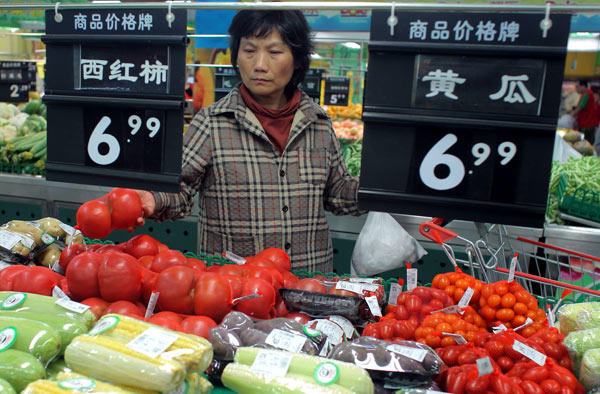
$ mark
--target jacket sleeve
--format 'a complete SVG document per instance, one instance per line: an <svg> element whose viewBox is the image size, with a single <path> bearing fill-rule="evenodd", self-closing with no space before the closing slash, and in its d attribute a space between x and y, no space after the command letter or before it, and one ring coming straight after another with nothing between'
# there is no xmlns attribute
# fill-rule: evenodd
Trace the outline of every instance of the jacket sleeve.
<svg viewBox="0 0 600 394"><path fill-rule="evenodd" d="M330 211L335 215L349 215L358 216L367 212L359 210L357 201L358 193L359 179L350 175L346 166L341 148L330 123L331 133L331 141L328 149L331 157L331 161L324 197L324 206L326 210Z"/></svg>
<svg viewBox="0 0 600 394"><path fill-rule="evenodd" d="M183 218L187 216L192 212L194 197L201 187L206 171L211 159L212 147L210 128L210 118L206 110L202 110L194 117L183 138L182 170L181 177L181 188L179 193L153 192L156 204L155 210L151 218L161 221L166 220L175 220Z"/></svg>

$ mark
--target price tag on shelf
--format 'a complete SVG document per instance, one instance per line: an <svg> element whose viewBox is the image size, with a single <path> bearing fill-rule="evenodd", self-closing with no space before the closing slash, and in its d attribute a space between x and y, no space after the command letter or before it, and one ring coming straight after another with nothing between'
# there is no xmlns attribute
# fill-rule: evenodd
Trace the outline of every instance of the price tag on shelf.
<svg viewBox="0 0 600 394"><path fill-rule="evenodd" d="M382 313L379 305L376 296L368 296L370 297L365 297L365 300L370 310L374 317L375 316L382 317Z"/></svg>
<svg viewBox="0 0 600 394"><path fill-rule="evenodd" d="M453 338L457 344L458 345L462 345L467 343L466 339L462 336L458 334L443 332L442 331L442 335L444 335Z"/></svg>
<svg viewBox="0 0 600 394"><path fill-rule="evenodd" d="M264 349L260 349L251 367L252 372L282 377L286 375L294 355L292 353L288 353L277 351L272 351Z"/></svg>
<svg viewBox="0 0 600 394"><path fill-rule="evenodd" d="M147 329L135 338L126 344L126 347L152 358L156 358L172 345L176 341L179 336L173 333L168 332L164 330L152 327Z"/></svg>
<svg viewBox="0 0 600 394"><path fill-rule="evenodd" d="M285 350L294 353L299 353L306 341L306 337L289 333L279 329L273 329L266 338L265 343L277 348Z"/></svg>
<svg viewBox="0 0 600 394"><path fill-rule="evenodd" d="M390 304L396 306L397 304L397 300L398 296L402 293L402 287L400 284L396 283L391 283L390 288L388 300L388 304Z"/></svg>
<svg viewBox="0 0 600 394"><path fill-rule="evenodd" d="M62 298L58 299L55 303L60 306L68 310L78 313L84 313L88 308L89 310L90 306L72 301L67 297L68 298Z"/></svg>
<svg viewBox="0 0 600 394"><path fill-rule="evenodd" d="M394 344L387 346L387 349L395 353L408 357L417 361L422 362L427 354L427 350L405 346Z"/></svg>
<svg viewBox="0 0 600 394"><path fill-rule="evenodd" d="M515 253L514 257L511 260L510 266L508 279L507 282L509 283L513 281L514 281L514 279L516 267L518 260L518 253Z"/></svg>
<svg viewBox="0 0 600 394"><path fill-rule="evenodd" d="M493 367L489 357L483 357L485 358L477 359L476 362L478 370L478 376L482 376L487 375L493 372Z"/></svg>
<svg viewBox="0 0 600 394"><path fill-rule="evenodd" d="M515 340L512 347L516 351L527 357L539 365L544 366L546 362L547 356L528 346L519 341Z"/></svg>
<svg viewBox="0 0 600 394"><path fill-rule="evenodd" d="M415 268L409 268L406 270L407 276L407 290L410 291L414 289L417 285L418 270Z"/></svg>
<svg viewBox="0 0 600 394"><path fill-rule="evenodd" d="M470 287L468 287L459 301L458 306L461 308L467 307L474 293L474 290Z"/></svg>

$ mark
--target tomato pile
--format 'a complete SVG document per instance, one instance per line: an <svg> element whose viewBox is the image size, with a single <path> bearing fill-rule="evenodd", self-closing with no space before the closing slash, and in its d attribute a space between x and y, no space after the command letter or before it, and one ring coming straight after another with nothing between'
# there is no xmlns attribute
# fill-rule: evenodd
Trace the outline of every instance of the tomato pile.
<svg viewBox="0 0 600 394"><path fill-rule="evenodd" d="M479 303L481 291L485 284L481 281L469 275L459 271L455 272L451 272L437 275L432 279L432 288L444 290L457 304L463 296L465 292L470 286L474 291L473 295L470 301L469 305L477 309L479 308Z"/></svg>
<svg viewBox="0 0 600 394"><path fill-rule="evenodd" d="M415 330L414 337L417 341L426 344L435 349L435 348L456 345L456 340L452 336L444 335L444 333L450 333L459 335L468 341L474 341L478 332L487 332L483 321L470 307L464 316L457 314L446 314L439 312L433 314L424 319L421 325ZM472 322L466 321L467 317Z"/></svg>

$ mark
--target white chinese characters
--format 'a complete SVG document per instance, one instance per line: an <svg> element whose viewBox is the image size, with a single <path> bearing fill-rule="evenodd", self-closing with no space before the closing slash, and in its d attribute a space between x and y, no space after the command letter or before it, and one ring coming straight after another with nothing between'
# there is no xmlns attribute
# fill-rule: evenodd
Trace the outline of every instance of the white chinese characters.
<svg viewBox="0 0 600 394"><path fill-rule="evenodd" d="M497 100L503 98L505 102L512 103L525 103L529 104L535 101L536 99L529 91L523 82L530 80L528 76L524 74L516 76L503 75L501 79L502 83L500 90L493 94L489 95L490 99Z"/></svg>
<svg viewBox="0 0 600 394"><path fill-rule="evenodd" d="M462 41L469 42L472 37L475 41L483 43L492 42L515 42L519 36L520 24L514 21L504 21L497 24L491 21L480 21L477 25L473 26L466 20L458 20L454 26L450 27L448 21L440 20L433 22L433 28L429 29L430 22L418 20L410 22L409 27L409 40L425 40L427 39L444 41L452 39L455 41ZM453 36L450 32L454 32ZM470 33L474 31L473 35Z"/></svg>
<svg viewBox="0 0 600 394"><path fill-rule="evenodd" d="M421 81L430 81L430 93L426 94L426 97L432 97L442 93L447 97L454 100L459 98L454 94L454 90L457 84L462 84L467 80L464 78L458 78L459 74L454 72L451 69L444 72L438 68L436 71L429 72L427 76L423 77Z"/></svg>
<svg viewBox="0 0 600 394"><path fill-rule="evenodd" d="M147 59L140 66L140 72L135 76L135 65L132 63L122 62L119 58L109 65L110 72L108 75L108 80L116 80L121 81L136 82L139 78L143 79L144 84L154 83L160 85L167 82L167 75L169 67L158 60L151 64ZM108 60L90 59L81 59L81 74L82 80L104 80L104 67L108 64Z"/></svg>
<svg viewBox="0 0 600 394"><path fill-rule="evenodd" d="M115 13L108 13L104 19L102 18L102 14L96 13L89 15L89 22L88 19L88 15L80 13L74 15L74 30L79 31L97 30L112 31L150 31L153 26L153 16L148 13L142 13L137 15L130 13L125 13L120 17Z"/></svg>

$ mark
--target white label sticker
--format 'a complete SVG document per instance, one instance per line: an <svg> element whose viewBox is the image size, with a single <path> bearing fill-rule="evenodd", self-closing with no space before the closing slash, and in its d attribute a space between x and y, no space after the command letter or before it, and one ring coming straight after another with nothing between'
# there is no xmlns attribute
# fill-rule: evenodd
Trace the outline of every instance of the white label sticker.
<svg viewBox="0 0 600 394"><path fill-rule="evenodd" d="M12 232L6 231L0 231L0 246L8 250L11 250L19 241L20 243L21 237L17 234Z"/></svg>
<svg viewBox="0 0 600 394"><path fill-rule="evenodd" d="M464 313L458 305L451 305L453 306L448 307L438 310L430 312L430 314L438 313L439 312L447 314L464 314Z"/></svg>
<svg viewBox="0 0 600 394"><path fill-rule="evenodd" d="M278 376L282 377L286 375L294 355L291 353L261 349L258 353L251 367L251 370L256 373Z"/></svg>
<svg viewBox="0 0 600 394"><path fill-rule="evenodd" d="M382 316L382 312L380 307L376 296L368 296L370 297L365 297L365 300L373 316L383 317Z"/></svg>
<svg viewBox="0 0 600 394"><path fill-rule="evenodd" d="M233 253L234 252L226 251L224 257L238 265L242 265L246 263L246 259Z"/></svg>
<svg viewBox="0 0 600 394"><path fill-rule="evenodd" d="M14 264L7 263L3 261L0 261L0 270L2 270L9 267L13 265Z"/></svg>
<svg viewBox="0 0 600 394"><path fill-rule="evenodd" d="M300 352L300 351L306 342L306 337L301 336L297 335L278 329L273 329L268 335L265 341L265 343L277 348L289 351L289 352L296 353Z"/></svg>
<svg viewBox="0 0 600 394"><path fill-rule="evenodd" d="M534 323L534 321L530 318L529 317L525 320L527 321L522 325L518 327L514 328L514 331L516 331L528 326Z"/></svg>
<svg viewBox="0 0 600 394"><path fill-rule="evenodd" d="M90 306L69 300L68 297L66 298L61 298L55 302L58 305L68 310L78 313L84 313L88 308L89 310Z"/></svg>
<svg viewBox="0 0 600 394"><path fill-rule="evenodd" d="M554 327L555 325L555 315L551 308L547 308L547 311L546 311L549 327Z"/></svg>
<svg viewBox="0 0 600 394"><path fill-rule="evenodd" d="M492 328L493 333L495 334L499 333L503 331L507 331L508 329L504 324L500 324L500 325L493 327Z"/></svg>
<svg viewBox="0 0 600 394"><path fill-rule="evenodd" d="M318 330L327 335L330 345L336 345L343 342L344 336L344 331L340 326L333 322L328 320L322 319L317 319L312 321L317 323L314 328ZM307 325L311 325L310 323Z"/></svg>
<svg viewBox="0 0 600 394"><path fill-rule="evenodd" d="M416 268L410 268L408 269L407 270L407 290L410 291L417 287L418 271Z"/></svg>
<svg viewBox="0 0 600 394"><path fill-rule="evenodd" d="M179 336L173 333L170 333L157 328L152 327L147 329L131 341L126 344L128 348L143 354L149 357L153 358L157 357L170 347L172 343L176 341Z"/></svg>
<svg viewBox="0 0 600 394"><path fill-rule="evenodd" d="M78 391L84 391L89 390L95 387L95 383L92 379L86 378L72 378L74 379L69 379L58 382L58 386L64 389Z"/></svg>
<svg viewBox="0 0 600 394"><path fill-rule="evenodd" d="M458 304L459 308L463 308L468 306L472 297L474 293L474 289L470 287L468 287L465 291Z"/></svg>
<svg viewBox="0 0 600 394"><path fill-rule="evenodd" d="M335 288L338 289L349 291L361 295L363 290L362 284L357 283L353 283L345 281L338 281Z"/></svg>
<svg viewBox="0 0 600 394"><path fill-rule="evenodd" d="M377 283L380 279L376 278L365 278L351 277L347 279L351 282L358 283L368 283L373 284Z"/></svg>
<svg viewBox="0 0 600 394"><path fill-rule="evenodd" d="M65 274L61 267L60 268L59 260L58 260L56 261L55 261L52 267L52 269L53 271L58 273L64 276Z"/></svg>
<svg viewBox="0 0 600 394"><path fill-rule="evenodd" d="M467 343L466 339L462 336L458 334L443 332L442 331L442 335L444 335L453 338L457 344L458 345L462 345Z"/></svg>
<svg viewBox="0 0 600 394"><path fill-rule="evenodd" d="M415 360L419 362L423 361L428 352L427 350L394 344L387 346L387 349L393 352Z"/></svg>
<svg viewBox="0 0 600 394"><path fill-rule="evenodd" d="M41 241L46 245L50 245L51 244L55 241L54 237L46 233L43 233L41 237Z"/></svg>
<svg viewBox="0 0 600 394"><path fill-rule="evenodd" d="M153 291L150 297L147 308L146 307L145 319L149 319L154 314L154 310L156 306L157 301L160 294L160 292L154 291Z"/></svg>
<svg viewBox="0 0 600 394"><path fill-rule="evenodd" d="M58 286L55 286L52 290L52 297L64 299L70 299L66 293Z"/></svg>
<svg viewBox="0 0 600 394"><path fill-rule="evenodd" d="M95 325L88 333L88 335L97 335L110 329L118 324L120 320L117 316L107 316L99 320Z"/></svg>
<svg viewBox="0 0 600 394"><path fill-rule="evenodd" d="M10 309L20 305L26 300L27 296L25 293L13 293L3 301L0 305L0 309Z"/></svg>
<svg viewBox="0 0 600 394"><path fill-rule="evenodd" d="M343 330L345 334L347 339L349 339L353 336L355 329L353 324L346 318L342 316L336 315L331 315L328 319L339 325Z"/></svg>
<svg viewBox="0 0 600 394"><path fill-rule="evenodd" d="M316 382L322 385L328 385L332 384L338 380L339 376L339 369L337 365L331 362L323 362L316 367L314 373L314 378Z"/></svg>
<svg viewBox="0 0 600 394"><path fill-rule="evenodd" d="M546 362L547 356L528 346L519 341L515 340L512 347L516 351L527 357L539 365L544 366Z"/></svg>
<svg viewBox="0 0 600 394"><path fill-rule="evenodd" d="M397 304L397 300L398 296L402 293L402 287L400 284L396 283L390 283L390 288L388 300L388 304L390 304L396 306Z"/></svg>
<svg viewBox="0 0 600 394"><path fill-rule="evenodd" d="M493 367L489 357L483 357L485 358L477 359L476 362L479 374L478 375L478 376L482 376L490 374L493 372Z"/></svg>
<svg viewBox="0 0 600 394"><path fill-rule="evenodd" d="M67 233L65 234L72 235L75 231L75 229L71 226L64 223L60 223L59 226L62 229Z"/></svg>
<svg viewBox="0 0 600 394"><path fill-rule="evenodd" d="M514 281L515 272L516 268L517 261L517 257L513 257L511 261L510 266L509 274L507 282L509 283L513 281Z"/></svg>
<svg viewBox="0 0 600 394"><path fill-rule="evenodd" d="M18 334L17 333L16 329L13 327L8 327L0 331L0 352L1 352L8 349L12 346L16 339Z"/></svg>

